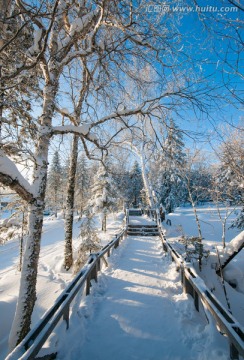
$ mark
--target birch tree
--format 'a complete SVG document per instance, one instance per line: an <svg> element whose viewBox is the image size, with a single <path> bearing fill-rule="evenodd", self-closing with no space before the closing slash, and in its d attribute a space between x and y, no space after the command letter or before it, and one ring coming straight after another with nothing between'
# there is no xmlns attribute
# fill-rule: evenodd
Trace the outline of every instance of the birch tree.
<svg viewBox="0 0 244 360"><path fill-rule="evenodd" d="M171 17L151 19L142 10L141 3L137 8L131 1L117 2L111 0L99 2L95 1L73 1L69 2L62 0L51 1L45 0L41 3L31 4L18 0L14 5L14 13L8 17L9 7L3 9L4 26L14 20L13 33L5 31L0 52L2 57L1 80L1 97L13 89L17 95L23 94L23 103L19 102L15 112L15 103L5 102L1 105L2 133L0 156L0 182L13 190L28 203L28 233L21 275L19 298L10 338L11 349L23 339L30 329L32 313L36 298L37 271L46 191L49 146L52 138L56 135L64 136L71 133L75 135L73 153L76 153L77 136L79 138L88 157L93 157L89 148L105 149L116 135L124 130L136 127L135 115L151 116L156 115L165 107L184 106L187 101L192 108L204 109L203 101L207 102L211 96L207 85L203 87L197 77L190 77L183 69L180 81L176 81L177 73L176 69L184 62L179 54L180 38L176 34ZM62 111L70 122L64 124L57 116L57 100L60 93L60 85L69 65L77 59L82 59L83 63L92 62L98 58L100 62L97 72L97 84L94 80L94 86L99 106L89 103L89 113L70 116ZM128 102L125 107L121 107L121 92L126 93L123 79L127 73L134 81L142 86L143 82L137 77L131 64L134 58L139 58L141 65L152 63L158 76L153 94L145 93L138 103ZM16 166L18 161L23 161L23 154L32 164L33 173L30 182L23 176ZM119 75L121 80L115 90L112 86L108 89L105 85L107 81L112 82L119 72L114 72L115 67L120 70ZM146 174L144 153L145 141L141 149L142 173ZM151 190L146 176L144 180L148 191L149 205L153 206ZM34 116L30 108L38 103L40 107L40 116ZM67 201L72 210L73 185L72 181ZM21 146L16 147L14 142L7 142L9 137L17 138ZM113 133L107 129L111 123L116 124ZM74 167L70 166L70 179L74 178ZM104 133L108 134L110 138L103 142ZM8 114L17 113L17 121ZM72 221L68 221L67 229L71 227ZM20 137L20 130L26 136ZM72 219L71 211L68 218ZM29 93L24 92L29 87ZM20 122L21 117L26 121ZM12 60L9 65L10 54ZM168 82L164 80L170 78Z"/></svg>

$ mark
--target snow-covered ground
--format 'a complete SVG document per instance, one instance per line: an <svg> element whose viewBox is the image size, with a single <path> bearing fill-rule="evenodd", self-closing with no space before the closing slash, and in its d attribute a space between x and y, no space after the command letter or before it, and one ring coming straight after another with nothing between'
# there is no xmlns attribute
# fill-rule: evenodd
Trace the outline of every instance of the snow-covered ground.
<svg viewBox="0 0 244 360"><path fill-rule="evenodd" d="M69 330L64 338L62 331L57 331L62 341L58 341L58 360L75 360L80 358L102 360L137 360L150 360L206 359L227 360L229 351L226 339L218 333L212 319L208 323L204 314L195 311L192 299L187 295L182 293L180 276L168 255L163 253L161 241L158 237L138 237L129 236L111 258L110 266L100 275L98 284L93 284L91 296L83 299L72 315ZM133 218L133 223L150 224L147 218ZM74 342L73 339L80 339Z"/></svg>
<svg viewBox="0 0 244 360"><path fill-rule="evenodd" d="M210 251L209 257L203 260L202 272L199 271L198 263L195 261L195 269L204 280L207 286L211 289L215 295L228 310L228 307L220 277L216 276L215 268L218 264L218 260L216 254L216 247L217 245L221 259L224 252L222 245L222 224L219 217L218 210L214 204L207 204L204 206L198 206L197 211L200 221L203 238L203 242L205 249ZM244 249L225 267L224 274L228 280L233 279L232 283L237 283L237 290L232 288L226 281L225 284L227 295L230 305L230 310L239 322L244 326ZM171 227L164 222L163 225L166 230L166 234L167 240L174 244L174 245L180 253L185 247L179 243L179 239L182 235L189 236L198 236L197 228L192 207L185 207L177 208L174 213L168 214L166 218L171 220ZM238 228L229 228L233 220L236 216L233 211L227 220L226 229L226 245L241 232ZM220 208L220 215L224 218L227 210L224 206ZM229 208L227 211L231 212L234 208Z"/></svg>
<svg viewBox="0 0 244 360"><path fill-rule="evenodd" d="M69 332L66 332L64 322L51 337L50 344L56 344L52 351L59 350L59 359L79 359L81 354L86 359L144 359L166 360L187 359L215 359L224 360L229 358L228 341L217 332L214 322L207 323L205 315L196 312L191 298L182 293L179 275L167 255L162 252L161 244L157 237L127 237L109 259L110 267L102 271L97 284L93 283L91 296L79 298L80 302L75 302L75 308L71 315ZM33 317L33 324L37 322L41 316L51 305L72 278L72 271L67 272L62 269L64 234L64 219L60 218L47 217L44 223L38 279L38 298ZM7 341L14 313L19 284L18 259L18 242L12 240L0 247L0 359L4 359L7 352ZM172 220L172 226L166 226L167 238L176 244L182 234L196 237L197 233L192 208L186 207L178 209L167 217ZM201 220L204 243L214 253L216 242L221 249L221 225L213 205L199 207L198 212ZM244 295L226 284L227 293L229 297L233 314L243 325L244 321ZM204 266L201 275L217 297L226 305L221 283L211 266ZM118 234L122 225L123 213L108 217L108 232L99 234L103 245L115 235ZM79 242L78 237L80 223L76 220L74 227L74 247L78 250ZM228 229L226 236L228 242L240 232L235 229ZM205 264L217 261L211 253ZM100 231L100 219L96 218L97 226ZM143 223L148 223L148 219L142 217ZM134 221L140 221L135 216ZM243 257L243 251L238 257Z"/></svg>
<svg viewBox="0 0 244 360"><path fill-rule="evenodd" d="M204 242L212 243L215 245L217 243L221 243L222 233L222 225L221 221L219 217L218 210L215 204L208 203L208 204L196 207L198 216L200 221L201 228L204 240ZM194 213L192 208L189 204L188 206L177 208L174 213L168 214L165 218L171 220L173 227L167 227L167 235L171 237L184 235L193 236L198 236L197 225L195 220ZM226 222L226 243L233 239L236 235L240 233L240 229L233 228L229 229L233 220L236 218L239 208L235 209L234 207L226 207L223 205L219 207L220 215L224 220L226 214L229 215Z"/></svg>
<svg viewBox="0 0 244 360"><path fill-rule="evenodd" d="M64 244L64 220L60 214L57 219L51 216L45 218L42 239L37 286L37 300L32 320L33 325L37 322L46 310L53 304L55 300L73 277L72 271L65 271L62 266L63 262ZM0 312L1 316L0 327L0 359L4 359L7 353L8 341L8 337L14 315L17 298L18 294L20 274L18 270L19 256L19 245L17 240L11 240L0 247ZM113 236L118 233L123 223L124 213L114 214L109 215L108 222L107 231L99 234L100 236L102 245L110 241ZM80 241L78 238L80 223L77 216L74 226L73 240L74 248L77 251ZM99 231L101 226L99 217L94 218Z"/></svg>

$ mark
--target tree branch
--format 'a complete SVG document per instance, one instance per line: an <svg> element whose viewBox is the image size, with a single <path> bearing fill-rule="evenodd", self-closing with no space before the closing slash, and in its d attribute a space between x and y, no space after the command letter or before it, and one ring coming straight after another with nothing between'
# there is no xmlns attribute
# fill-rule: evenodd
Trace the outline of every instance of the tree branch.
<svg viewBox="0 0 244 360"><path fill-rule="evenodd" d="M34 200L34 196L31 190L31 186L28 181L24 178L17 168L15 164L1 151L0 154L0 181L3 185L8 187L15 191L21 198L31 204Z"/></svg>

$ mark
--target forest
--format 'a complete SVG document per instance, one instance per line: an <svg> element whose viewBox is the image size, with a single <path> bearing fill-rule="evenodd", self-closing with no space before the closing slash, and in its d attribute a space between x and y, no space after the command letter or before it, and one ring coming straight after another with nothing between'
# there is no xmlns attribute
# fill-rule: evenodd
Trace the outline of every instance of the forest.
<svg viewBox="0 0 244 360"><path fill-rule="evenodd" d="M211 204L216 207L222 228L221 243L226 248L226 232L228 227L241 232L244 228L244 180L243 83L243 6L237 0L216 0L208 7L200 0L172 1L145 1L85 0L25 1L0 0L0 247L17 238L21 240L18 268L20 274L18 302L10 336L10 350L20 343L31 328L31 320L37 296L38 262L42 244L43 223L47 217L64 219L64 250L62 266L65 271L72 271L83 264L89 251L98 251L99 243L93 222L95 216L99 215L101 232L106 233L109 214L122 212L127 208L160 209L165 215L174 213L179 206L189 206L193 209L198 239L203 240L197 206ZM74 261L73 230L75 218L83 219L80 232L82 240L79 250L80 264ZM226 208L224 215L219 209Z"/></svg>

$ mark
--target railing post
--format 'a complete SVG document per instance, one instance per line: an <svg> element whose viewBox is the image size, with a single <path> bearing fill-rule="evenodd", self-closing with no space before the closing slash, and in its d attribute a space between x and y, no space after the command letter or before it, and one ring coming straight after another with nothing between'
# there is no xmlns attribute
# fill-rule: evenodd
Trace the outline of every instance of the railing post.
<svg viewBox="0 0 244 360"><path fill-rule="evenodd" d="M193 291L194 295L194 302L195 308L199 313L199 296L196 290Z"/></svg>
<svg viewBox="0 0 244 360"><path fill-rule="evenodd" d="M63 320L66 321L66 331L69 327L69 305L65 307L63 314Z"/></svg>
<svg viewBox="0 0 244 360"><path fill-rule="evenodd" d="M96 283L97 281L97 262L96 262L94 267L91 272L90 279L90 280L94 279Z"/></svg>
<svg viewBox="0 0 244 360"><path fill-rule="evenodd" d="M101 262L99 257L97 260L97 271L101 271Z"/></svg>
<svg viewBox="0 0 244 360"><path fill-rule="evenodd" d="M193 293L193 289L192 286L187 278L185 274L185 271L183 274L183 289L185 293L189 294L193 297L194 297Z"/></svg>
<svg viewBox="0 0 244 360"><path fill-rule="evenodd" d="M119 246L119 242L120 238L118 236L117 240L114 245L114 248L117 248Z"/></svg>
<svg viewBox="0 0 244 360"><path fill-rule="evenodd" d="M103 261L106 267L108 267L108 263L103 255L101 259L103 260Z"/></svg>
<svg viewBox="0 0 244 360"><path fill-rule="evenodd" d="M87 277L86 282L86 296L90 294L90 273Z"/></svg>
<svg viewBox="0 0 244 360"><path fill-rule="evenodd" d="M181 283L183 287L184 290L184 288L183 283L184 285L184 267L182 263L181 264L181 268L180 266L181 272Z"/></svg>
<svg viewBox="0 0 244 360"><path fill-rule="evenodd" d="M239 355L238 351L233 343L230 343L230 359L234 360L238 360L239 359Z"/></svg>

